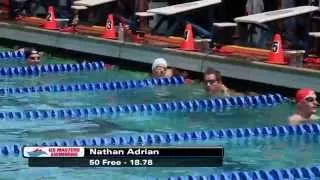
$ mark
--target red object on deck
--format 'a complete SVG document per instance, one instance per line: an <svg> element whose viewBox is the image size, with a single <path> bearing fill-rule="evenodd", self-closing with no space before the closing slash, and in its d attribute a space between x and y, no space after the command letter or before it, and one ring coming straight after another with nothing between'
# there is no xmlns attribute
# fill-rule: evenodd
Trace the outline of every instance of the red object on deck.
<svg viewBox="0 0 320 180"><path fill-rule="evenodd" d="M215 52L225 55L231 55L233 53L232 49L225 48L224 46L220 46L222 47L217 47L213 49L213 52Z"/></svg>
<svg viewBox="0 0 320 180"><path fill-rule="evenodd" d="M320 57L308 57L304 59L304 62L309 63L315 64L319 64L320 66Z"/></svg>
<svg viewBox="0 0 320 180"><path fill-rule="evenodd" d="M2 4L8 6L9 6L10 2L10 0L2 0Z"/></svg>
<svg viewBox="0 0 320 180"><path fill-rule="evenodd" d="M101 37L105 39L117 39L116 29L115 28L114 23L114 19L112 14L109 14L107 18L106 24L105 31L103 32Z"/></svg>
<svg viewBox="0 0 320 180"><path fill-rule="evenodd" d="M46 22L40 26L42 26L42 28L52 30L56 30L58 29L57 24L57 22L55 16L55 10L53 6L49 6L48 9L48 14L46 18Z"/></svg>
<svg viewBox="0 0 320 180"><path fill-rule="evenodd" d="M284 55L284 51L282 46L282 40L280 34L275 34L273 38L273 42L271 51L267 61L265 61L266 63L273 64L280 64L282 65L287 64L289 63L285 61Z"/></svg>
<svg viewBox="0 0 320 180"><path fill-rule="evenodd" d="M75 27L66 27L59 30L62 32L76 32L76 31Z"/></svg>
<svg viewBox="0 0 320 180"><path fill-rule="evenodd" d="M3 5L2 9L9 11L10 7L10 0L2 0L2 3L1 4Z"/></svg>
<svg viewBox="0 0 320 180"><path fill-rule="evenodd" d="M187 51L197 51L196 47L195 49L195 44L193 35L192 26L191 24L187 24L185 29L184 36L184 40L181 44L179 49Z"/></svg>
<svg viewBox="0 0 320 180"><path fill-rule="evenodd" d="M137 43L143 43L144 39L143 35L144 36L143 34L139 32L134 32L136 33L132 33L131 38L132 42Z"/></svg>
<svg viewBox="0 0 320 180"><path fill-rule="evenodd" d="M1 2L0 0L1 4L0 2L1 6L0 9L2 11L1 15L2 14L1 17L4 17L2 15L6 15L4 16L7 17L9 16L10 9L11 9L10 5L10 1L8 0L2 0Z"/></svg>

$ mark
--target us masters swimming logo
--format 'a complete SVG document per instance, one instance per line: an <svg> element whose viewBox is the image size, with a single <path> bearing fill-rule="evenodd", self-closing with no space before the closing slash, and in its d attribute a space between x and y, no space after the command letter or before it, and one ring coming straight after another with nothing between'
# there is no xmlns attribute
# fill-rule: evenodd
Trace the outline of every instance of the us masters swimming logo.
<svg viewBox="0 0 320 180"><path fill-rule="evenodd" d="M23 150L23 156L26 157L50 157L49 153L46 148L42 147L24 147Z"/></svg>
<svg viewBox="0 0 320 180"><path fill-rule="evenodd" d="M24 147L23 150L23 156L27 158L30 157L72 157L84 157L84 147L53 147L44 146L40 147Z"/></svg>
<svg viewBox="0 0 320 180"><path fill-rule="evenodd" d="M28 151L28 155L31 157L38 157L44 155L48 155L46 152L38 148L33 151L29 152Z"/></svg>

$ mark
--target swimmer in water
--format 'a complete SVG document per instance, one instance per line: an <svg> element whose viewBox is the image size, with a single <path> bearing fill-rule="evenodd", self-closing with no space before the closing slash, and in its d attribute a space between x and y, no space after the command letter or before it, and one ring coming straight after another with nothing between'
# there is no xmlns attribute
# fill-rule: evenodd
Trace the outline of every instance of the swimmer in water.
<svg viewBox="0 0 320 180"><path fill-rule="evenodd" d="M23 51L25 55L26 60L28 65L35 65L40 63L41 54L44 54L42 53L37 51L36 49L32 48L19 48L17 45L14 49L17 51Z"/></svg>
<svg viewBox="0 0 320 180"><path fill-rule="evenodd" d="M152 66L152 76L158 78L167 77L171 77L173 75L173 71L172 69L168 69L168 65L167 61L163 58L156 58L153 63Z"/></svg>
<svg viewBox="0 0 320 180"><path fill-rule="evenodd" d="M204 74L204 83L205 89L210 95L219 96L230 96L230 93L228 88L223 84L220 72L212 68L208 68Z"/></svg>
<svg viewBox="0 0 320 180"><path fill-rule="evenodd" d="M317 108L319 105L318 100L317 102L317 97L314 90L308 88L304 88L298 90L295 97L296 105L297 108L295 113L289 117L289 122L291 125L295 125L303 123L311 123L314 121L320 119L318 118L320 117L316 116Z"/></svg>
<svg viewBox="0 0 320 180"><path fill-rule="evenodd" d="M35 65L40 64L40 53L36 50L32 49L34 50L29 51L25 51L25 56L27 60L27 64L30 65Z"/></svg>

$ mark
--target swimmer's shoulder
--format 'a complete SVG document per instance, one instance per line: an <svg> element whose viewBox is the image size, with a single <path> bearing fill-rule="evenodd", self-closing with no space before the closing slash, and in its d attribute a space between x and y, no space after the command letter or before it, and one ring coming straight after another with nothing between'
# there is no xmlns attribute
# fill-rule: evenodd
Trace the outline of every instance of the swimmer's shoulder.
<svg viewBox="0 0 320 180"><path fill-rule="evenodd" d="M231 93L233 93L233 91L225 86L226 85L222 84L221 89L222 92L224 96L231 96Z"/></svg>
<svg viewBox="0 0 320 180"><path fill-rule="evenodd" d="M292 114L294 115L291 115L288 119L289 124L291 125L295 125L300 124L303 120L301 116L297 114Z"/></svg>
<svg viewBox="0 0 320 180"><path fill-rule="evenodd" d="M174 70L170 68L169 67L166 71L165 77L172 77L174 74Z"/></svg>
<svg viewBox="0 0 320 180"><path fill-rule="evenodd" d="M233 89L227 88L227 95L230 96L242 96L246 95L246 94L239 92Z"/></svg>
<svg viewBox="0 0 320 180"><path fill-rule="evenodd" d="M311 118L311 120L315 121L316 120L320 120L320 117L316 115L312 115Z"/></svg>

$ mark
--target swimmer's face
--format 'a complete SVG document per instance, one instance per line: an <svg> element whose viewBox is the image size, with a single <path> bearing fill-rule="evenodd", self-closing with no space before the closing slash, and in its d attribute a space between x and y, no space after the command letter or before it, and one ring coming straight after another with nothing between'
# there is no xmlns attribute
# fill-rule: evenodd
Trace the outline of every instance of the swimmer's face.
<svg viewBox="0 0 320 180"><path fill-rule="evenodd" d="M221 83L217 78L215 74L208 74L204 76L204 85L207 92L214 93L218 92L220 90L219 86Z"/></svg>
<svg viewBox="0 0 320 180"><path fill-rule="evenodd" d="M154 68L153 72L153 76L158 77L165 77L166 76L166 72L167 68L162 66L156 66L158 67Z"/></svg>
<svg viewBox="0 0 320 180"><path fill-rule="evenodd" d="M39 64L40 62L40 57L39 53L35 53L31 54L28 58L28 60L27 60L29 65Z"/></svg>
<svg viewBox="0 0 320 180"><path fill-rule="evenodd" d="M307 96L305 97L303 101L302 100L299 104L302 110L307 113L314 114L317 112L317 108L319 105L318 100L317 102L317 97L315 93L316 92L313 92L311 93Z"/></svg>

